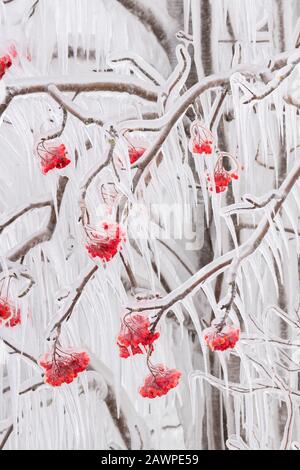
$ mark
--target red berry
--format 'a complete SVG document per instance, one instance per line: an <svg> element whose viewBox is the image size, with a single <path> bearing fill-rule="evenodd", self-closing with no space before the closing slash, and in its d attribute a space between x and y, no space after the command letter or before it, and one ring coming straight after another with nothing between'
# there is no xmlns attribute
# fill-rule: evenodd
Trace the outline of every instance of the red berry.
<svg viewBox="0 0 300 470"><path fill-rule="evenodd" d="M126 237L125 232L121 229L120 225L114 222L102 222L100 231L94 231L91 233L89 235L88 243L86 244L86 248L88 252L93 258L98 257L104 261L108 262L114 257L121 248L121 243L126 241Z"/></svg>
<svg viewBox="0 0 300 470"><path fill-rule="evenodd" d="M202 153L208 154L212 154L212 142L210 141L203 141L202 143L194 142L193 147L193 153L204 154Z"/></svg>
<svg viewBox="0 0 300 470"><path fill-rule="evenodd" d="M11 66L12 65L12 61L10 55L7 54L1 57L0 58L0 79L2 79L2 78L6 72Z"/></svg>
<svg viewBox="0 0 300 470"><path fill-rule="evenodd" d="M220 332L217 327L214 326L210 327L203 331L203 336L205 341L209 348L213 351L217 350L222 351L226 350L230 348L234 348L236 344L239 339L240 333L240 329L229 325L225 325Z"/></svg>
<svg viewBox="0 0 300 470"><path fill-rule="evenodd" d="M10 302L6 299L0 298L0 325L3 325L7 327L13 327L21 323L21 316L20 309L15 307L9 303Z"/></svg>
<svg viewBox="0 0 300 470"><path fill-rule="evenodd" d="M145 150L145 148L143 148L129 147L128 152L131 165L132 164L133 164L144 154Z"/></svg>
<svg viewBox="0 0 300 470"><path fill-rule="evenodd" d="M224 192L227 190L228 186L231 182L232 177L231 176L225 169L218 169L214 171L215 192L218 193ZM206 178L207 182L211 183L211 179L209 174L207 172ZM208 188L211 193L214 189L213 187L210 183L208 187Z"/></svg>
<svg viewBox="0 0 300 470"><path fill-rule="evenodd" d="M71 383L77 376L81 372L85 371L90 361L88 354L84 351L77 351L72 349L62 350L56 348L54 352L45 354L39 361L40 366L45 369L44 382L53 386L59 386L63 383Z"/></svg>
<svg viewBox="0 0 300 470"><path fill-rule="evenodd" d="M46 142L42 142L38 144L37 150L40 157L41 162L41 166L43 174L47 174L50 170L57 169L62 169L69 165L71 161L68 157L67 154L66 148L64 144L58 145L60 146L52 147L44 143Z"/></svg>
<svg viewBox="0 0 300 470"><path fill-rule="evenodd" d="M140 389L139 392L142 397L149 398L153 399L154 398L162 396L166 394L173 388L175 388L178 384L181 376L181 372L175 369L168 369L164 364L158 364L150 368L151 373L146 377L143 385Z"/></svg>
<svg viewBox="0 0 300 470"><path fill-rule="evenodd" d="M143 354L143 351L140 346L144 346L145 350L153 351L153 342L158 339L160 335L159 332L153 332L150 330L151 324L148 316L144 314L138 314L132 313L130 314L126 314L122 320L120 332L117 339L117 344L119 348L119 353L120 357L125 358L129 357L130 355Z"/></svg>

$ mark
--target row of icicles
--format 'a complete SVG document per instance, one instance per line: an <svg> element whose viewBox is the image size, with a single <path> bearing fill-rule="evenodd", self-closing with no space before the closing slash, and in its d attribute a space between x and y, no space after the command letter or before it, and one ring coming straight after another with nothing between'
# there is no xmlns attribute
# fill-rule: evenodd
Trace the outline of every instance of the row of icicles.
<svg viewBox="0 0 300 470"><path fill-rule="evenodd" d="M224 152L220 152L216 148L217 159L214 166L213 176L207 171L205 174L208 190L217 194L226 192L230 183L239 178L239 170L243 167L240 167L236 159L231 155ZM71 162L64 144L56 145L52 145L44 139L37 144L37 153L39 157L42 171L45 174L54 169L62 169L69 165ZM212 133L198 120L191 124L191 138L189 144L190 151L195 155L211 155L213 152L213 138ZM142 157L146 150L145 147L134 145L124 133L124 136L128 145L128 155L131 166L133 165ZM224 167L224 160L227 159L231 169L229 170Z"/></svg>
<svg viewBox="0 0 300 470"><path fill-rule="evenodd" d="M181 375L180 371L169 368L163 364L152 364L150 358L154 350L154 344L158 339L160 335L153 327L152 318L145 312L140 313L128 312L123 317L117 341L120 357L124 359L139 354L145 354L147 358L147 363L150 373L145 379L139 391L142 397L153 398L162 396L178 385ZM56 343L53 350L45 354L39 361L40 366L45 370L44 377L45 383L55 387L67 383L71 383L79 374L87 369L90 359L87 352L69 348L62 349ZM118 223L110 221L102 221L98 230L87 227L86 231L87 237L86 249L92 258L100 258L101 262L108 263L122 248L122 244L126 242L126 236L125 232ZM54 145L43 139L37 144L37 153L40 159L41 169L45 175L52 170L60 170L68 166L71 162L64 143ZM213 351L223 351L234 347L239 338L240 329L226 323L221 329L216 326L212 326L203 331L203 338L209 348ZM223 154L218 157L215 165L212 179L210 173L206 174L208 189L217 193L225 192L233 179L238 179L238 173L239 167L235 158L226 153L233 167L230 171L223 167ZM213 154L214 147L212 134L200 121L195 121L191 127L190 151L195 155L209 155ZM15 327L21 323L21 315L20 308L13 305L8 297L0 293L0 325L11 328ZM15 47L11 46L8 53L0 57L0 80L18 57ZM126 138L128 145L128 155L132 166L145 154L146 148L135 146Z"/></svg>
<svg viewBox="0 0 300 470"><path fill-rule="evenodd" d="M153 327L153 319L145 312L140 313L130 312L123 316L117 342L120 357L124 359L140 354L145 354L147 358L147 365L150 372L139 391L142 397L155 398L166 394L179 383L181 372L175 369L171 369L163 364L152 364L150 358L154 350L154 344L161 335ZM89 363L89 355L84 351L76 350L72 348L62 349L56 345L51 352L47 352L39 361L40 366L45 369L44 382L52 386L59 386L73 381L79 373L85 371ZM87 245L87 249L91 256L100 258L102 262L106 263L113 259L118 252L122 249L122 245L125 241L125 233L117 223L103 221L102 225L103 231L98 233L93 239L91 243ZM223 351L234 347L239 338L240 329L226 323L220 330L217 324L203 331L203 339L212 351ZM21 323L20 309L12 305L7 297L0 296L0 324L12 328Z"/></svg>
<svg viewBox="0 0 300 470"><path fill-rule="evenodd" d="M221 153L216 149L218 157L214 167L213 176L206 172L205 176L207 181L208 190L211 192L222 193L226 191L232 180L239 178L238 172L241 168L234 157L226 153ZM68 166L71 162L66 148L64 144L54 145L48 142L44 139L37 144L37 153L40 159L41 171L45 174L52 170L56 169L60 170ZM190 133L189 149L193 154L212 155L214 152L214 141L212 133L198 119L191 124ZM11 67L15 63L19 62L17 50L15 44L12 43L7 46L7 52L0 56L0 80ZM128 153L130 164L133 165L142 157L146 150L145 146L135 146L125 134L124 136L128 144ZM225 169L223 162L225 156L227 157L232 167L230 170ZM28 50L25 55L27 60L32 60Z"/></svg>

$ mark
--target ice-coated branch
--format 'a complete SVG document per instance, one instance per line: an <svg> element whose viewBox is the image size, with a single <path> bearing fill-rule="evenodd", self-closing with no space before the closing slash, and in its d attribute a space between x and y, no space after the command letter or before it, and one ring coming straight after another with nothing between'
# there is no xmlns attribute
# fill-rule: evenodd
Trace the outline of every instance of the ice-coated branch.
<svg viewBox="0 0 300 470"><path fill-rule="evenodd" d="M22 351L18 348L5 339L3 337L2 339L3 343L7 346L17 354L21 355L21 356L26 358L32 362L36 365L38 365L38 363L36 359L31 355L23 351Z"/></svg>
<svg viewBox="0 0 300 470"><path fill-rule="evenodd" d="M190 71L191 65L191 59L186 47L182 45L178 45L176 48L176 55L178 63L171 75L169 77L164 88L165 100L164 106L168 109L168 103L173 102L172 97L176 89L176 97L178 96L180 91L186 82Z"/></svg>
<svg viewBox="0 0 300 470"><path fill-rule="evenodd" d="M5 111L12 100L17 97L40 93L49 93L48 86L56 86L61 93L68 92L86 93L95 92L108 92L127 93L144 99L151 102L156 102L158 98L157 87L152 84L147 84L143 81L129 76L123 76L113 73L108 72L104 73L83 74L81 81L72 76L68 76L61 78L47 78L40 77L36 79L31 78L11 80L6 80L6 97L4 102L0 106L0 116Z"/></svg>
<svg viewBox="0 0 300 470"><path fill-rule="evenodd" d="M220 86L224 86L225 81L229 79L229 76L220 75L220 76L215 75L204 79L195 85L183 95L178 100L174 105L174 107L161 118L145 124L149 128L159 128L161 129L158 135L143 155L133 167L134 168L139 168L133 180L133 187L136 191L139 182L145 170L158 153L175 125L184 114L197 97L209 89L216 88ZM127 121L130 127L134 126L134 123L130 123Z"/></svg>
<svg viewBox="0 0 300 470"><path fill-rule="evenodd" d="M245 223L240 223L238 227L237 228L239 231L244 229L245 230L254 230L257 228L257 224ZM284 232L285 232L292 235L295 235L295 232L292 228L286 227L283 228ZM298 231L297 233L296 231L296 235L300 236L300 231ZM279 227L275 227L277 231L279 231Z"/></svg>
<svg viewBox="0 0 300 470"><path fill-rule="evenodd" d="M86 286L89 281L93 276L97 270L99 266L95 265L92 267L89 265L87 269L84 270L82 275L79 277L79 281L76 282L74 288L69 295L61 311L59 311L59 320L55 321L54 325L49 327L49 334L50 334L57 330L61 328L62 324L66 321L68 321L81 297L82 294Z"/></svg>
<svg viewBox="0 0 300 470"><path fill-rule="evenodd" d="M214 113L211 119L209 128L210 128L211 131L215 129L213 128L217 125L218 119L221 115L221 111L227 95L228 94L228 90L226 89L221 93L214 111Z"/></svg>
<svg viewBox="0 0 300 470"><path fill-rule="evenodd" d="M192 293L205 282L213 280L216 276L231 266L231 273L230 282L235 282L238 269L243 261L253 254L261 244L269 230L270 226L270 220L274 220L281 208L287 197L300 175L300 165L298 162L294 167L283 182L277 193L282 196L278 199L274 200L274 204L270 210L270 214L265 214L258 225L257 228L247 241L240 245L238 249L232 250L214 260L201 269L182 284L162 299L158 301L150 302L142 307L135 307L130 309L130 311L158 310L157 318L154 324L156 326L164 312L168 311L174 305Z"/></svg>
<svg viewBox="0 0 300 470"><path fill-rule="evenodd" d="M65 129L68 115L66 106L61 105L63 113L62 120L61 124L55 132L52 131L52 134L48 134L47 136L41 138L41 141L47 141L55 139L61 137Z"/></svg>
<svg viewBox="0 0 300 470"><path fill-rule="evenodd" d="M8 252L6 256L8 260L12 261L16 261L22 258L32 249L39 244L50 240L55 230L57 223L57 218L59 214L62 201L66 186L68 182L68 178L65 176L59 178L58 183L56 197L56 208L53 202L51 205L51 209L48 222L45 228L40 230L34 234L22 243Z"/></svg>
<svg viewBox="0 0 300 470"><path fill-rule="evenodd" d="M168 54L170 51L170 45L169 41L168 36L163 25L158 17L154 13L151 9L141 4L141 2L136 0L117 0L121 5L133 15L137 17L144 26L153 33L156 38L158 42L164 49Z"/></svg>
<svg viewBox="0 0 300 470"><path fill-rule="evenodd" d="M245 202L233 204L226 207L221 211L221 215L225 217L235 214L239 213L242 211L247 211L255 209L260 209L264 208L273 200L280 200L281 198L280 192L275 190L268 193L260 197L256 197L249 194L245 194L241 199Z"/></svg>
<svg viewBox="0 0 300 470"><path fill-rule="evenodd" d="M76 283L76 285L68 297L66 302L63 308L63 312L59 312L59 318L49 330L49 335L56 330L60 335L60 330L63 323L69 320L87 284L99 267L95 264L91 269L90 265L87 270L85 269L82 275ZM112 137L109 142L109 148L105 160L91 169L84 178L80 191L80 201L79 201L81 212L81 219L84 225L86 221L86 217L89 219L85 201L88 189L95 178L99 175L102 170L108 166L112 159L115 145L115 139Z"/></svg>
<svg viewBox="0 0 300 470"><path fill-rule="evenodd" d="M23 205L12 214L5 216L5 217L4 221L2 218L0 225L0 234L1 234L3 230L13 223L19 218L21 217L28 212L34 209L44 208L45 207L52 206L52 202L51 199L46 198L45 200L45 198L38 201Z"/></svg>
<svg viewBox="0 0 300 470"><path fill-rule="evenodd" d="M85 111L76 104L68 97L64 95L59 90L56 85L48 85L48 91L49 95L66 111L64 112L69 112L86 125L97 124L95 125L103 126L103 121L95 117L91 117L91 116L85 113ZM53 136L49 138L54 138Z"/></svg>
<svg viewBox="0 0 300 470"><path fill-rule="evenodd" d="M29 281L26 287L18 294L18 298L22 298L26 296L30 291L35 284L35 282L32 276L28 273L21 273L20 276L21 276Z"/></svg>
<svg viewBox="0 0 300 470"><path fill-rule="evenodd" d="M82 185L81 183L80 195L80 199L79 204L81 212L81 220L83 224L89 222L89 218L88 211L86 205L86 197L88 189L93 181L101 172L105 168L112 162L113 158L113 154L116 143L115 138L115 131L111 127L110 131L111 137L108 144L109 145L106 157L104 162L98 163L92 168L88 172L85 176Z"/></svg>
<svg viewBox="0 0 300 470"><path fill-rule="evenodd" d="M251 387L247 387L238 383L229 382L228 384L221 380L215 377L210 374L205 373L201 371L195 371L191 376L191 378L195 378L200 377L209 382L213 386L225 391L227 391L233 394L237 393L243 395L253 394L258 392L267 390L271 392L278 393L284 393L281 387L272 382L272 383L265 382L261 380L257 379L252 382ZM300 391L293 389L289 389L289 394L299 399L300 395Z"/></svg>
<svg viewBox="0 0 300 470"><path fill-rule="evenodd" d="M298 109L300 109L300 101L296 99L296 98L291 95L287 95L285 96L284 97L284 101L288 104L297 108Z"/></svg>
<svg viewBox="0 0 300 470"><path fill-rule="evenodd" d="M115 392L115 381L112 371L97 357L93 353L89 351L91 361L88 369L97 372L103 379L106 383L108 391L106 398L104 399L113 420L127 449L148 449L149 432L142 418L137 413L125 390L122 387L118 398Z"/></svg>
<svg viewBox="0 0 300 470"><path fill-rule="evenodd" d="M287 417L282 440L280 447L280 450L289 450L292 440L293 425L295 417L295 405L290 393L287 393L286 405L287 407Z"/></svg>
<svg viewBox="0 0 300 470"><path fill-rule="evenodd" d="M13 424L11 424L7 429L1 442L0 443L0 450L3 450L9 438L13 431Z"/></svg>
<svg viewBox="0 0 300 470"><path fill-rule="evenodd" d="M248 99L242 102L244 104L248 104L254 101L258 101L262 100L268 96L276 90L282 83L285 80L290 76L300 62L300 56L299 52L294 54L296 56L292 60L288 61L288 63L278 75L273 78L265 87L264 91L260 93L255 93Z"/></svg>
<svg viewBox="0 0 300 470"><path fill-rule="evenodd" d="M161 75L155 68L150 65L140 56L130 51L127 51L123 53L116 53L109 55L108 62L112 64L121 64L125 62L129 63L130 69L136 73L137 75L142 77L153 83L157 86L163 86L165 81Z"/></svg>

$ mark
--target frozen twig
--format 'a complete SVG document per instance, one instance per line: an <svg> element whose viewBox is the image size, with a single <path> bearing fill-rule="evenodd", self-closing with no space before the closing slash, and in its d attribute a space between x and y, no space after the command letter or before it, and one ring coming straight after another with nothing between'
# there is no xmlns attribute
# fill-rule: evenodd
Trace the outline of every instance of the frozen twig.
<svg viewBox="0 0 300 470"><path fill-rule="evenodd" d="M6 339L2 338L3 343L7 346L17 354L21 355L21 356L26 358L32 362L36 365L38 365L38 363L36 359L31 355L23 351L12 344L8 341Z"/></svg>
<svg viewBox="0 0 300 470"><path fill-rule="evenodd" d="M1 442L0 443L0 450L3 450L9 438L13 431L13 424L11 424L7 429L3 438Z"/></svg>
<svg viewBox="0 0 300 470"><path fill-rule="evenodd" d="M24 205L18 209L11 215L6 216L5 220L2 220L0 224L0 234L1 234L3 230L13 223L19 218L21 217L28 212L34 209L44 208L45 207L52 206L52 202L51 199L46 198L46 199L34 202Z"/></svg>
<svg viewBox="0 0 300 470"><path fill-rule="evenodd" d="M271 201L276 200L280 200L282 197L278 191L272 191L260 197L256 197L250 194L246 194L242 197L243 203L239 203L230 205L221 210L221 215L224 217L239 213L242 211L247 211L255 209L261 209L266 207Z"/></svg>
<svg viewBox="0 0 300 470"><path fill-rule="evenodd" d="M43 141L47 141L55 139L60 137L63 133L64 132L67 120L68 112L67 114L67 109L66 107L62 105L63 116L62 117L62 122L57 131L53 132L51 133L53 134L49 134L41 139Z"/></svg>
<svg viewBox="0 0 300 470"><path fill-rule="evenodd" d="M131 311L158 310L157 318L154 324L154 329L165 311L168 311L173 305L182 300L193 292L205 282L213 279L219 274L231 266L231 277L229 282L235 282L238 270L242 262L254 253L263 241L270 228L270 220L274 220L281 208L287 197L300 175L300 165L298 162L294 167L283 182L279 189L277 194L282 196L278 199L274 199L274 203L269 215L264 215L253 234L249 238L246 242L240 245L238 249L234 249L214 260L201 269L182 284L166 296L160 301L150 302L141 308L137 307L131 309Z"/></svg>
<svg viewBox="0 0 300 470"><path fill-rule="evenodd" d="M148 438L149 440L148 430L142 418L140 418L135 409L125 390L121 388L118 402L115 392L115 380L112 371L100 360L91 352L89 350L89 354L91 358L89 369L98 373L105 381L108 389L108 393L105 399L106 404L113 420L127 449L133 449L148 448Z"/></svg>
<svg viewBox="0 0 300 470"><path fill-rule="evenodd" d="M56 197L57 205L56 209L54 203L51 204L51 209L49 219L47 224L45 228L37 232L28 239L23 242L22 244L11 250L7 253L7 259L11 261L16 261L23 257L32 249L39 244L50 240L55 230L57 223L57 218L59 214L62 201L65 190L68 180L68 178L64 176L65 177L59 177L57 190Z"/></svg>
<svg viewBox="0 0 300 470"><path fill-rule="evenodd" d="M81 211L81 220L83 224L89 223L89 216L88 211L86 205L86 197L88 189L93 181L101 172L105 168L112 162L114 149L116 144L115 139L114 131L112 128L110 129L111 137L109 140L109 145L106 157L104 162L98 163L85 175L84 180L81 186L80 193L80 199L79 203Z"/></svg>
<svg viewBox="0 0 300 470"><path fill-rule="evenodd" d="M83 292L86 286L89 281L93 276L99 267L95 264L91 269L90 265L87 270L86 268L81 276L80 275L79 281L76 282L76 286L70 294L67 299L61 313L59 310L59 318L49 330L51 335L55 330L62 328L60 327L64 322L69 320L73 312L75 307L80 299Z"/></svg>
<svg viewBox="0 0 300 470"><path fill-rule="evenodd" d="M277 393L282 393L283 391L279 386L273 383L268 383L258 379L253 381L253 386L249 387L236 383L229 382L228 385L221 380L211 375L200 371L197 371L192 374L191 378L201 377L203 379L209 382L213 386L225 391L228 391L233 394L237 393L242 395L246 395L254 393L261 391L267 391ZM300 395L300 392L294 389L289 390L290 395L295 397L299 399Z"/></svg>
<svg viewBox="0 0 300 470"><path fill-rule="evenodd" d="M164 91L165 98L164 103L164 107L168 109L169 102L174 102L174 99L172 99L173 91L176 90L176 98L180 91L186 82L190 71L191 65L191 59L189 54L186 48L182 45L178 45L176 49L176 54L178 63L172 74L171 74L166 83Z"/></svg>
<svg viewBox="0 0 300 470"><path fill-rule="evenodd" d="M260 93L255 93L248 99L242 102L244 104L249 104L254 101L258 101L262 100L268 96L276 90L282 83L285 80L290 76L296 67L300 62L300 57L299 52L294 59L289 62L286 66L286 70L281 71L279 75L275 77L271 82L266 85L264 91Z"/></svg>
<svg viewBox="0 0 300 470"><path fill-rule="evenodd" d="M165 51L168 53L170 52L170 43L167 34L163 25L158 17L154 13L151 9L143 5L140 1L134 0L118 0L118 2L132 14L137 17L144 26L153 33L157 40L159 44L161 44Z"/></svg>
<svg viewBox="0 0 300 470"><path fill-rule="evenodd" d="M18 298L22 298L26 296L30 291L35 284L35 282L32 276L28 273L21 273L20 276L28 280L29 281L27 286L18 294Z"/></svg>
<svg viewBox="0 0 300 470"><path fill-rule="evenodd" d="M117 64L126 62L130 64L130 68L138 75L140 75L144 78L153 83L157 86L163 86L165 79L158 73L156 69L151 66L140 56L130 51L127 51L122 54L116 53L108 57L108 62L112 64Z"/></svg>
<svg viewBox="0 0 300 470"><path fill-rule="evenodd" d="M73 77L53 78L52 79L39 77L39 80L30 78L25 79L9 80L6 81L6 99L0 106L0 114L1 116L11 102L16 97L39 93L49 93L48 86L56 86L61 93L68 92L86 93L95 92L108 92L127 93L131 95L137 96L151 102L156 102L158 98L157 87L153 85L147 84L144 81L129 77L123 77L117 74L108 72L104 73L82 75L82 81L80 82Z"/></svg>
<svg viewBox="0 0 300 470"><path fill-rule="evenodd" d="M48 91L49 95L61 106L62 106L64 110L69 112L86 125L97 124L95 125L103 126L103 121L95 117L91 117L91 116L84 113L86 112L77 105L68 97L64 95L59 90L56 85L48 85ZM48 139L55 137L49 137Z"/></svg>

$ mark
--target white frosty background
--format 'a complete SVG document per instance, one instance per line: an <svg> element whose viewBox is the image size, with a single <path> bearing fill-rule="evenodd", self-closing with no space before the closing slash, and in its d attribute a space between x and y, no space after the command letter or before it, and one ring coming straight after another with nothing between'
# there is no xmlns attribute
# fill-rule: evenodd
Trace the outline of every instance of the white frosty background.
<svg viewBox="0 0 300 470"><path fill-rule="evenodd" d="M162 147L163 159L159 166L151 165L151 179L139 201L147 205L189 207L171 220L165 220L163 243L147 234L125 247L124 256L131 266L141 290L158 291L163 295L180 285L209 262L247 240L263 216L270 220L271 228L255 253L245 260L237 278L239 290L231 316L242 327L242 339L234 352L210 354L203 344L201 332L218 311L217 302L227 293L226 274L220 284L213 276L195 292L176 304L160 324L161 337L155 349L154 362L163 362L184 372L180 385L165 397L149 401L139 396L138 389L147 373L145 362L139 357L120 360L116 343L122 309L132 294L127 276L118 256L105 269L101 266L82 294L70 321L63 326L61 339L64 345L85 348L91 354L93 370L80 375L72 384L53 389L44 385L33 391L19 394L41 380L41 369L0 343L0 438L14 425L4 449L105 449L109 448L216 449L235 448L267 449L290 448L299 438L299 320L295 312L299 302L299 282L298 275L299 185L295 185L275 223L271 221L271 207L239 214L232 226L230 217L222 217L221 207L241 201L242 194L250 193L258 197L279 186L299 156L299 127L298 106L288 105L284 99L287 95L298 99L299 72L296 66L288 78L268 96L254 105L242 104L251 94L242 83L259 94L267 83L239 73L246 70L255 75L258 70L267 73L266 82L272 85L274 57L282 52L283 68L299 57L297 49L299 2L295 0L162 0L137 2L110 0L3 0L0 6L1 46L14 42L20 54L30 50L32 59L10 69L0 83L8 88L55 83L81 84L111 80L133 83L158 94L158 102L151 102L128 93L105 92L79 93L74 102L89 115L122 129L122 121L134 120L135 127L148 113L158 115L164 125L185 90L212 73L230 76L229 90L213 130L220 149L234 153L244 168L232 191L223 195L209 195L205 185L203 160L194 160L188 151L188 132L192 110L174 126ZM8 259L12 251L48 223L49 207L30 211L1 232L0 253L3 273L28 271L36 283L27 295L19 299L23 321L21 327L0 329L1 338L37 358L49 348L46 338L55 319L60 317L80 280L93 265L85 250L79 208L80 186L89 169L106 158L105 132L96 125L86 126L69 112L62 139L72 159L72 164L59 172L41 173L34 147L40 136L58 128L63 117L58 105L46 92L15 97L2 116L0 131L0 226L18 207L55 196L59 175L69 177L56 229L50 241L39 244L12 264ZM88 191L87 204L93 220L100 217L100 185L113 180L126 195L130 194L133 171L123 171L118 183L112 168L108 166ZM204 122L209 125L223 90L218 87L202 94L197 101ZM127 61L116 63L112 59L126 57L139 55L156 78L155 84ZM184 237L189 226L200 235L203 245L188 250ZM176 56L176 34L180 29L192 35L193 44L184 41ZM19 276L11 281L11 291L15 300L26 282ZM157 135L156 131L139 135L151 144ZM116 152L122 154L127 147L117 141ZM135 239L134 220L129 224L130 238ZM181 49L189 67L180 75L183 66ZM170 93L164 109L163 98L165 93ZM275 304L278 310L266 309Z"/></svg>

